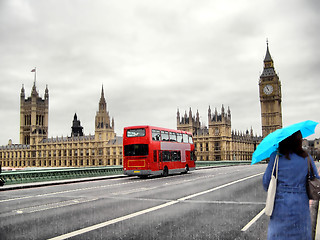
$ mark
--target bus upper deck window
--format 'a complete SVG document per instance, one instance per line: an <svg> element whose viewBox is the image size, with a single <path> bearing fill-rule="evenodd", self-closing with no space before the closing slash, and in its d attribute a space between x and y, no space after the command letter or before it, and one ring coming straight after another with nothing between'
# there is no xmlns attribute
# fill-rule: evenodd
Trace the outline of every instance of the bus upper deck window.
<svg viewBox="0 0 320 240"><path fill-rule="evenodd" d="M187 135L189 136L189 143L193 144L193 139L191 135Z"/></svg>
<svg viewBox="0 0 320 240"><path fill-rule="evenodd" d="M169 135L168 131L161 131L161 140L164 141L169 141Z"/></svg>
<svg viewBox="0 0 320 240"><path fill-rule="evenodd" d="M183 142L182 135L181 133L177 133L177 142Z"/></svg>
<svg viewBox="0 0 320 240"><path fill-rule="evenodd" d="M155 141L160 141L160 130L152 129L152 140Z"/></svg>
<svg viewBox="0 0 320 240"><path fill-rule="evenodd" d="M184 143L188 143L188 138L189 138L187 134L183 134L183 141Z"/></svg>
<svg viewBox="0 0 320 240"><path fill-rule="evenodd" d="M169 133L170 139L170 141L175 142L177 142L177 137L176 133L172 132Z"/></svg>
<svg viewBox="0 0 320 240"><path fill-rule="evenodd" d="M146 130L144 128L141 128L137 129L128 129L127 132L127 137L144 137L146 134Z"/></svg>

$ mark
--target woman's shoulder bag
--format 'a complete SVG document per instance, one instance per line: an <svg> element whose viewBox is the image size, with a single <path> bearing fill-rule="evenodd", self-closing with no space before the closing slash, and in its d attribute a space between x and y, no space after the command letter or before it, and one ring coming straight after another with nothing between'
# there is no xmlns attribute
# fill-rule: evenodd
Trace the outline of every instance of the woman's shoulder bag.
<svg viewBox="0 0 320 240"><path fill-rule="evenodd" d="M315 200L319 200L320 198L320 179L319 179L315 177L313 167L310 158L308 154L308 171L306 187L307 192L309 199Z"/></svg>
<svg viewBox="0 0 320 240"><path fill-rule="evenodd" d="M277 184L278 172L278 167L279 157L278 153L277 153L273 167L273 168L269 185L268 189L266 202L265 213L267 216L271 216L273 211L275 198ZM275 173L274 175L274 170L276 170Z"/></svg>

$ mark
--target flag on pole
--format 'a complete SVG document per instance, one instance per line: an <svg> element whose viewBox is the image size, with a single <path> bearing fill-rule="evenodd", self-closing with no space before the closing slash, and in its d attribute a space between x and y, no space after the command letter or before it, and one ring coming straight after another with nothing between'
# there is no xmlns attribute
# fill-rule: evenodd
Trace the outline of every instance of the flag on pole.
<svg viewBox="0 0 320 240"><path fill-rule="evenodd" d="M30 71L33 72L34 72L34 86L36 83L36 66L35 68Z"/></svg>

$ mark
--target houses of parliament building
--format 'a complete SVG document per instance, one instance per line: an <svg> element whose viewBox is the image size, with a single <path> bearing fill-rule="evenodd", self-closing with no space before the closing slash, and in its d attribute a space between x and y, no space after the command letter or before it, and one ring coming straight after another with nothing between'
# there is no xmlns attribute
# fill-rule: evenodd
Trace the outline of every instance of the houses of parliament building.
<svg viewBox="0 0 320 240"><path fill-rule="evenodd" d="M26 97L24 86L22 86L20 97L20 144L13 144L10 139L8 145L0 146L0 164L4 167L76 167L94 166L122 165L122 137L116 136L114 129L114 118L110 119L103 88L95 118L95 135L84 135L82 126L75 113L72 123L71 136L63 137L54 137L48 138L48 125L49 91L47 86L45 90L44 98L40 98L34 81L30 97ZM194 116L191 109L182 116L177 110L177 129L191 132L194 137L197 160L208 161L233 160L250 160L251 156L259 142L270 132L282 127L281 92L281 84L274 68L268 45L264 62L264 68L259 81L259 89L261 110L262 136L255 136L252 129L242 132L231 130L231 111L222 106L221 111L208 108L208 126L204 126L200 121L199 111Z"/></svg>

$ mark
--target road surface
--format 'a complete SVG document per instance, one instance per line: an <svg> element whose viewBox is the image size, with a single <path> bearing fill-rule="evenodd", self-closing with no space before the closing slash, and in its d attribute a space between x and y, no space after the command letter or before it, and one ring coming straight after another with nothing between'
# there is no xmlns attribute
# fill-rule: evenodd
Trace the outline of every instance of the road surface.
<svg viewBox="0 0 320 240"><path fill-rule="evenodd" d="M0 192L0 239L128 239L266 239L268 219L263 213L266 195L262 187L262 176L266 166L265 164L251 165L203 169L183 174L142 179L136 177L120 178L96 181L7 191Z"/></svg>

